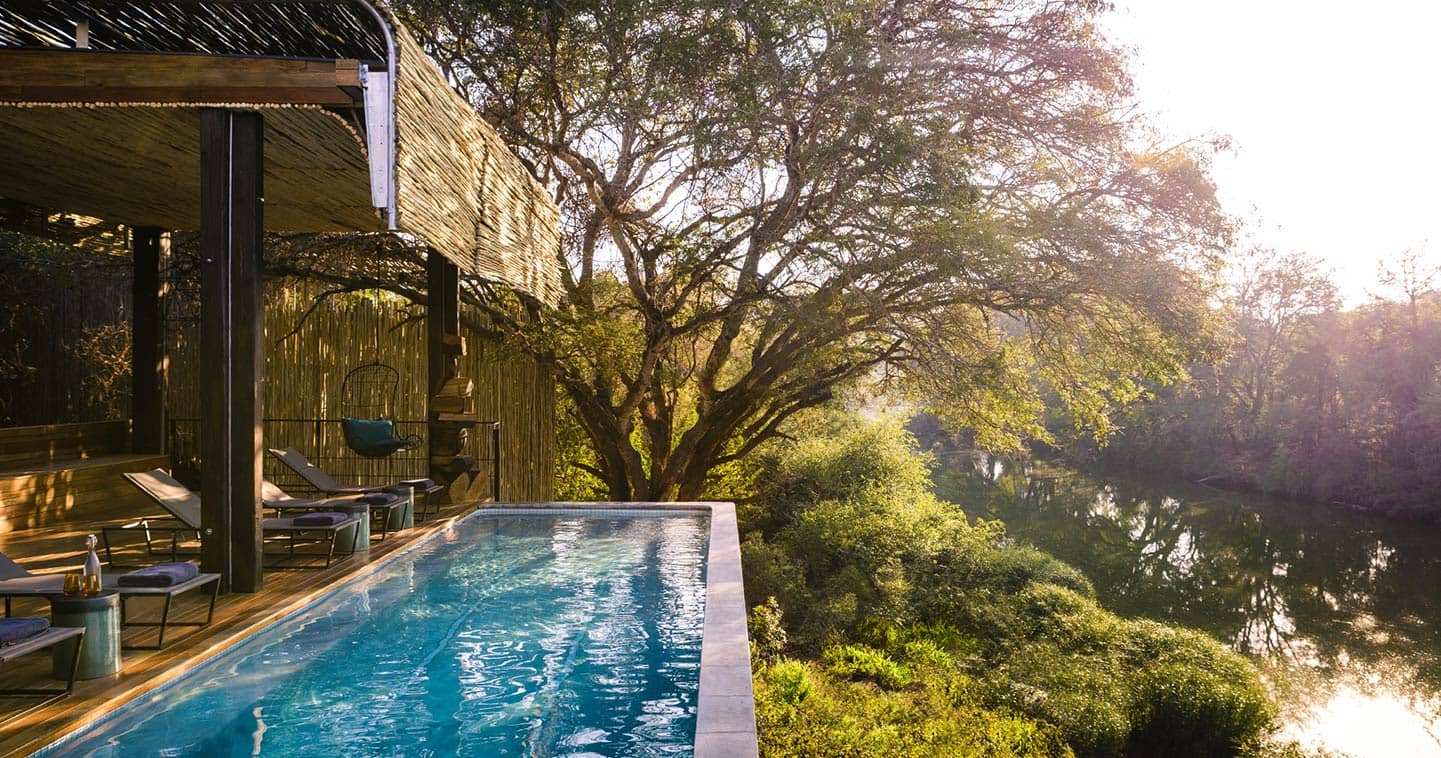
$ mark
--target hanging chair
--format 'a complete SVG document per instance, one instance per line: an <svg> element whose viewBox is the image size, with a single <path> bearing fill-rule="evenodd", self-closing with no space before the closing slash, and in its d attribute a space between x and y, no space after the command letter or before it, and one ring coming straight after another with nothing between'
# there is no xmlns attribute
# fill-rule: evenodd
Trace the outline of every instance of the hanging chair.
<svg viewBox="0 0 1441 758"><path fill-rule="evenodd" d="M357 367L348 372L342 383L342 429L347 447L360 456L373 459L385 458L396 452L414 447L419 443L415 437L396 438L392 416L399 379L399 371L379 361Z"/></svg>

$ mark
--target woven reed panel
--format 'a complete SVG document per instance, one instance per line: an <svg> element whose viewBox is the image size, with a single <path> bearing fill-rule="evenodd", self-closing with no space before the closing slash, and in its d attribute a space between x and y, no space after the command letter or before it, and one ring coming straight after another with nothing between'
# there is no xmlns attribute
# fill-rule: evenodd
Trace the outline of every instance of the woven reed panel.
<svg viewBox="0 0 1441 758"><path fill-rule="evenodd" d="M0 139L7 159L0 161L0 196L49 209L100 217L112 222L183 230L199 227L199 108L151 107L139 104L67 107L0 104ZM312 107L260 107L265 119L265 228L295 231L375 231L382 224L370 204L369 175L363 144L357 132L339 114Z"/></svg>
<svg viewBox="0 0 1441 758"><path fill-rule="evenodd" d="M433 62L403 29L398 29L399 61L396 88L397 206L400 212L399 227L421 238L463 269L486 278L502 281L548 302L557 303L561 294L559 271L559 213L547 193L491 127L480 118L466 100L450 88Z"/></svg>
<svg viewBox="0 0 1441 758"><path fill-rule="evenodd" d="M396 296L352 293L328 299L317 306L297 332L289 334L319 297L325 285L313 281L273 279L266 281L264 411L266 418L337 417L341 412L343 379L351 368L378 360L400 371L395 415L400 420L425 418L428 371L424 321L415 318L424 309ZM507 500L552 500L556 454L554 380L535 362L465 329L469 352L461 361L461 373L476 382L471 407L481 419L502 421L502 497ZM170 368L166 407L173 418L198 416L199 358L195 325L188 324L168 333L167 346ZM387 461L363 461L347 451L337 428L331 428L322 449L284 438L266 437L265 445L297 445L314 460L350 457L337 468L357 481L394 480L420 474L389 471ZM485 459L491 455L488 427L477 427L470 451ZM488 497L490 469L485 462L473 495ZM285 475L268 455L264 463L268 476ZM405 426L402 433L425 433L424 427ZM466 307L469 317L481 317Z"/></svg>

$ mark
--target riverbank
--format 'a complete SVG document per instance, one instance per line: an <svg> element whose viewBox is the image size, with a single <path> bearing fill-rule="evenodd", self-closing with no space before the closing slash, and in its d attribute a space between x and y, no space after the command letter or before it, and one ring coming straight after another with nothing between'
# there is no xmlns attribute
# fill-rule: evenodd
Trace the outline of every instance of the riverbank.
<svg viewBox="0 0 1441 758"><path fill-rule="evenodd" d="M1074 568L1016 539L1003 524L935 496L927 461L900 430L881 423L806 438L770 462L760 490L768 494L741 509L747 596L753 604L776 598L752 611L751 632L755 644L757 711L763 753L770 755L1190 755L1267 754L1280 748L1270 741L1274 710L1258 673L1244 657L1201 633L1146 619L1121 617L1102 607L1089 580Z"/></svg>
<svg viewBox="0 0 1441 758"><path fill-rule="evenodd" d="M1111 470L1081 471L1045 460L1016 465L1004 459L966 454L946 457L937 472L938 495L961 504L970 515L1004 520L1010 537L1036 546L1077 567L1093 581L1100 604L1126 618L1148 618L1198 628L1249 657L1268 674L1284 735L1308 745L1343 750L1358 756L1441 755L1441 682L1441 643L1433 631L1441 626L1441 601L1431 589L1441 582L1441 559L1433 547L1441 540L1441 528L1398 522L1336 508L1221 490L1186 481L1126 477Z"/></svg>

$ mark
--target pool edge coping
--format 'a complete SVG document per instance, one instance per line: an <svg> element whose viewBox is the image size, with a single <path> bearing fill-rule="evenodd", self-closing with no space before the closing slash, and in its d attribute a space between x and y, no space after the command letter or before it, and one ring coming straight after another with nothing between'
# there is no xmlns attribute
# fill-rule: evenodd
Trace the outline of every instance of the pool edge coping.
<svg viewBox="0 0 1441 758"><path fill-rule="evenodd" d="M482 502L473 511L448 518L403 547L345 577L344 583L307 593L267 615L263 619L226 635L176 670L150 680L146 684L110 699L101 713L73 724L72 728L24 753L30 756L63 749L65 744L110 720L141 700L177 685L191 671L224 654L257 635L286 622L353 583L364 580L465 521L488 512L511 510L625 510L706 512L710 517L707 560L706 589L694 754L698 758L750 758L758 756L748 637L735 508L733 502L546 502Z"/></svg>
<svg viewBox="0 0 1441 758"><path fill-rule="evenodd" d="M498 510L679 510L709 513L710 520L706 575L706 602L704 614L694 753L695 758L750 758L758 756L758 741L738 529L735 504L727 501L647 502L603 501L587 502L538 502L486 503L477 508L477 513Z"/></svg>

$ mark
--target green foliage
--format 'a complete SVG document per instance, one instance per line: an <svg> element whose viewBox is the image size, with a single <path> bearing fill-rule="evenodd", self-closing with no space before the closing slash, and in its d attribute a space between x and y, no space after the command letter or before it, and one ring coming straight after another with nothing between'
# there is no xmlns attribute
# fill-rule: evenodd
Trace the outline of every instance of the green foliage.
<svg viewBox="0 0 1441 758"><path fill-rule="evenodd" d="M616 499L689 499L747 479L743 470L718 471L778 436L796 411L819 406L880 376L996 446L1042 434L1043 390L1104 435L1117 408L1140 397L1146 382L1170 382L1210 341L1209 264L1230 233L1207 175L1207 144L1156 145L1130 103L1124 53L1107 42L1096 23L1105 3L1010 0L897 4L864 0L713 2L706 0L616 0L570 4L465 0L400 0L395 10L557 197L563 233L559 254L567 268L555 309L482 286L487 328L538 359L570 400L608 495Z"/></svg>
<svg viewBox="0 0 1441 758"><path fill-rule="evenodd" d="M1226 340L1232 345L1230 356L1191 367L1192 383L1156 390L1154 399L1133 408L1123 420L1124 430L1103 450L1072 440L1081 455L1099 454L1103 462L1197 478L1214 477L1219 484L1328 503L1340 503L1397 515L1436 518L1441 497L1441 299L1435 267L1409 253L1385 267L1392 297L1339 311L1335 286L1316 260L1303 255L1261 250L1240 256L1227 308Z"/></svg>
<svg viewBox="0 0 1441 758"><path fill-rule="evenodd" d="M969 678L950 665L936 665L944 660L935 648L922 645L909 648L914 655L890 664L916 672L905 688L882 688L868 678L853 680L848 673L836 674L813 663L784 659L757 669L755 679L756 708L762 755L774 758L814 758L818 756L885 756L889 758L948 756L1001 756L1062 758L1073 754L1053 727L1022 715L982 706Z"/></svg>
<svg viewBox="0 0 1441 758"><path fill-rule="evenodd" d="M1134 662L1144 667L1136 695L1139 713L1129 743L1132 754L1175 755L1184 752L1200 755L1221 755L1261 734L1273 715L1264 689L1246 660L1202 634L1147 621L1127 621L1126 645Z"/></svg>
<svg viewBox="0 0 1441 758"><path fill-rule="evenodd" d="M131 273L129 259L6 231L0 231L0 425L15 426L129 418L131 341L127 305ZM113 247L113 227L104 227L106 236L97 235L92 241Z"/></svg>
<svg viewBox="0 0 1441 758"><path fill-rule="evenodd" d="M761 661L773 661L785 652L787 636L782 624L782 612L775 597L768 597L766 603L752 608L748 616L748 631L754 659Z"/></svg>
<svg viewBox="0 0 1441 758"><path fill-rule="evenodd" d="M903 688L911 682L911 674L905 667L895 662L883 652L864 646L844 645L827 649L823 656L827 672L834 677L852 680L870 680L883 688L892 690Z"/></svg>
<svg viewBox="0 0 1441 758"><path fill-rule="evenodd" d="M594 452L576 418L569 400L563 393L557 391L555 489L557 501L590 501L604 499L606 492L604 482L593 473L597 466Z"/></svg>
<svg viewBox="0 0 1441 758"><path fill-rule="evenodd" d="M1083 756L1236 754L1244 746L1263 745L1271 728L1272 709L1257 672L1242 658L1204 635L1151 622L1124 620L1098 606L1086 577L1038 550L1010 543L999 522L969 522L956 506L940 501L931 493L925 458L914 450L914 441L893 423L880 422L807 438L777 459L774 493L748 515L743 546L748 595L774 598L786 617L790 651L816 660L802 677L794 662L760 667L757 678L764 743L773 754L919 754L940 749L1022 755L1071 751ZM899 730L901 708L918 712L914 730Z"/></svg>
<svg viewBox="0 0 1441 758"><path fill-rule="evenodd" d="M813 689L809 667L799 661L791 660L779 660L766 670L765 682L770 685L771 693L777 702L793 707L801 706Z"/></svg>

